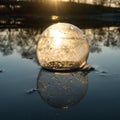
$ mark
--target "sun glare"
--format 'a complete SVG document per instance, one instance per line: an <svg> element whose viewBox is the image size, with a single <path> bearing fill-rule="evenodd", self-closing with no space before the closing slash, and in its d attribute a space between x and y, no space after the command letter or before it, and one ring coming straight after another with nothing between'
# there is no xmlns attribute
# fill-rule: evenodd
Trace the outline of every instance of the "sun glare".
<svg viewBox="0 0 120 120"><path fill-rule="evenodd" d="M54 47L60 47L61 45L62 40L62 36L61 32L57 31L53 29L53 30L50 31L50 37L54 38L53 39L53 43Z"/></svg>

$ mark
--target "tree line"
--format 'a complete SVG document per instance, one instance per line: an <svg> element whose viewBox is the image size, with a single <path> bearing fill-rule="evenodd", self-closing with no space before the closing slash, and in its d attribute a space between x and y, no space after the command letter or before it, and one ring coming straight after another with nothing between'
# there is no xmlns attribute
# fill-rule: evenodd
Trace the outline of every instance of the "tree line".
<svg viewBox="0 0 120 120"><path fill-rule="evenodd" d="M60 1L65 1L69 2L82 3L87 3L96 5L100 5L112 7L120 7L120 0L0 0L0 2L8 2L12 1L10 2L17 1L17 2L22 1L35 2L46 2L50 1L48 2L57 1L55 2Z"/></svg>

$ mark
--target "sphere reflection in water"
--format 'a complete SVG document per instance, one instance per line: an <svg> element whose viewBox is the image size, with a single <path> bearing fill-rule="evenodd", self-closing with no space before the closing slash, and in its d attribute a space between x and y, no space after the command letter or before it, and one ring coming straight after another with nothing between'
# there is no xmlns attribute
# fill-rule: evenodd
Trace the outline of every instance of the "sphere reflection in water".
<svg viewBox="0 0 120 120"><path fill-rule="evenodd" d="M89 46L87 41L84 36L82 31L77 27L71 24L65 23L58 23L49 27L41 34L41 38L38 43L37 50L37 56L38 60L42 67L43 67L47 69L60 70L68 70L80 68L80 66L85 65L88 57L89 51Z"/></svg>
<svg viewBox="0 0 120 120"><path fill-rule="evenodd" d="M41 70L38 77L37 84L37 88L38 92L43 100L51 106L62 109L67 109L76 104L80 102L80 100L82 100L85 95L87 91L88 84L88 80L86 74L79 71L79 72L61 73L55 72L57 73L47 71L45 70Z"/></svg>

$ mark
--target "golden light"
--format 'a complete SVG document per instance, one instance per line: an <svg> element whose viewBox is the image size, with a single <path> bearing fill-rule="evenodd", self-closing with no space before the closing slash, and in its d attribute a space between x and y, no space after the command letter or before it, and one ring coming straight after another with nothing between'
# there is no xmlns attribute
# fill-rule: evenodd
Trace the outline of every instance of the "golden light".
<svg viewBox="0 0 120 120"><path fill-rule="evenodd" d="M15 5L14 7L18 9L21 8L21 5Z"/></svg>
<svg viewBox="0 0 120 120"><path fill-rule="evenodd" d="M0 8L6 8L6 6L4 5L0 5Z"/></svg>
<svg viewBox="0 0 120 120"><path fill-rule="evenodd" d="M77 27L71 24L67 23L59 23L52 25L49 27L44 31L43 32L37 46L37 57L40 64L43 68L55 70L70 70L80 68L80 66L84 64L85 66L88 57L89 51L89 46L87 41L84 36L82 31Z"/></svg>
<svg viewBox="0 0 120 120"><path fill-rule="evenodd" d="M62 40L62 36L61 32L55 30L51 30L50 33L50 37L53 37L53 45L54 47L59 48L61 45Z"/></svg>
<svg viewBox="0 0 120 120"><path fill-rule="evenodd" d="M19 25L23 23L21 21L17 21L16 20L15 24Z"/></svg>
<svg viewBox="0 0 120 120"><path fill-rule="evenodd" d="M6 24L8 22L5 20L0 20L1 25L2 24Z"/></svg>
<svg viewBox="0 0 120 120"><path fill-rule="evenodd" d="M54 20L58 20L59 18L59 16L54 15L50 17L52 18L50 19Z"/></svg>

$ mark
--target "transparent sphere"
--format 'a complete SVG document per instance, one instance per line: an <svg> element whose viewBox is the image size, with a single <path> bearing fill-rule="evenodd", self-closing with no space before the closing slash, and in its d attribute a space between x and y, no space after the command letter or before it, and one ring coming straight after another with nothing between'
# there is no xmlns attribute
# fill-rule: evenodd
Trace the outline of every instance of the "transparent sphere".
<svg viewBox="0 0 120 120"><path fill-rule="evenodd" d="M42 99L49 105L53 107L63 109L67 109L73 106L78 104L85 96L87 91L88 85L88 79L87 74L84 73L80 71L74 72L65 72L67 73L59 72L51 72L42 69L39 74L39 75L37 79L37 90Z"/></svg>
<svg viewBox="0 0 120 120"><path fill-rule="evenodd" d="M52 25L49 27L44 31L43 32L37 46L37 57L40 64L43 68L57 70L67 70L78 69L82 64L86 62L88 57L89 51L89 46L87 41L84 36L82 31L77 27L71 24L67 23L58 23L53 25Z"/></svg>

